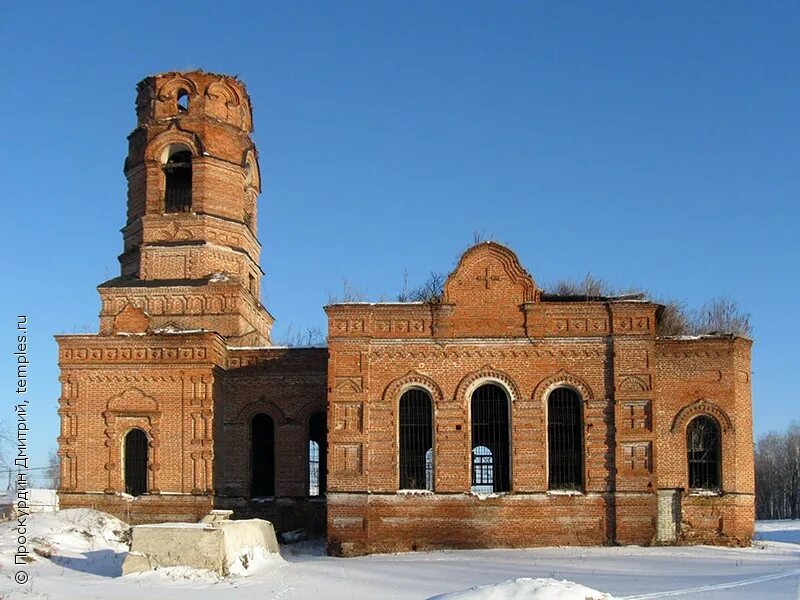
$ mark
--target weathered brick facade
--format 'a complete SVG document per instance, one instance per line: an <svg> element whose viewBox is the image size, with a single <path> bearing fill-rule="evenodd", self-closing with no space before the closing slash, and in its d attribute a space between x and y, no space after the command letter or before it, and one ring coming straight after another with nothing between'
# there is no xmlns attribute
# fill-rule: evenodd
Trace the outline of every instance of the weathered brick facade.
<svg viewBox="0 0 800 600"><path fill-rule="evenodd" d="M468 249L446 283L442 300L429 303L348 303L328 306L329 349L287 349L270 345L271 316L258 301L261 277L255 219L259 180L249 100L242 83L229 77L195 72L163 74L141 82L137 102L138 128L132 133L125 169L129 187L121 276L101 285L100 334L60 336L62 506L97 506L135 522L197 518L214 506L272 519L280 530L327 528L330 550L347 554L431 548L626 543L747 543L753 531L753 454L749 340L727 336L669 339L656 336L659 305L632 298L571 298L544 294L508 248L490 241ZM488 495L475 486L472 394L489 383L507 400L509 487ZM422 390L432 406L427 485L401 491L401 397L409 390ZM564 387L578 396L580 484L564 489L552 486L550 394ZM708 416L719 439L714 486L691 485L687 428ZM320 456L327 464L327 496L309 496L311 418L327 413L327 442L321 441ZM168 213L172 160L179 151L191 154L191 207ZM146 493L128 496L134 465L126 463L127 434L135 428L147 434ZM264 414L273 429L259 429ZM267 488L257 473L269 472Z"/></svg>

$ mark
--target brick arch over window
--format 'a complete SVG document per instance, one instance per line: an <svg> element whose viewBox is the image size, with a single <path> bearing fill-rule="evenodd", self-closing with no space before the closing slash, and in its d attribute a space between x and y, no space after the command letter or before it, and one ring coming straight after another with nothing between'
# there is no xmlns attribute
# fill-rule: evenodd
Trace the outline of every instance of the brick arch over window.
<svg viewBox="0 0 800 600"><path fill-rule="evenodd" d="M144 159L147 161L154 161L161 165L166 161L169 148L176 145L185 146L192 154L192 156L198 156L202 154L204 149L201 139L193 133L183 131L173 127L152 138L144 150Z"/></svg>
<svg viewBox="0 0 800 600"><path fill-rule="evenodd" d="M544 409L549 393L555 389L561 387L571 388L578 393L584 402L594 399L594 395L589 385L582 379L564 370L560 371L542 380L535 388L532 395L532 401L540 403Z"/></svg>
<svg viewBox="0 0 800 600"><path fill-rule="evenodd" d="M405 391L412 388L417 387L425 389L430 395L434 403L434 406L442 402L444 398L442 391L433 379L423 374L416 371L409 371L408 373L394 380L387 386L382 397L382 401L388 403L398 403L400 398Z"/></svg>
<svg viewBox="0 0 800 600"><path fill-rule="evenodd" d="M496 369L488 364L479 370L468 374L460 381L456 389L455 397L457 401L464 400L470 400L471 393L481 385L488 383L498 384L506 391L512 404L521 398L519 389L516 383L512 377L506 373Z"/></svg>
<svg viewBox="0 0 800 600"><path fill-rule="evenodd" d="M722 433L728 432L734 430L733 422L725 411L716 404L704 399L700 399L684 407L678 412L673 421L670 431L673 434L684 431L689 422L695 417L701 415L705 415L713 417L719 425Z"/></svg>
<svg viewBox="0 0 800 600"><path fill-rule="evenodd" d="M234 422L242 424L248 424L254 415L261 413L267 413L274 421L276 426L284 423L287 419L285 414L278 405L264 398L259 399L245 404L236 412Z"/></svg>
<svg viewBox="0 0 800 600"><path fill-rule="evenodd" d="M195 83L190 79L183 77L175 77L166 81L157 91L157 96L160 101L168 101L173 99L177 99L178 95L181 91L185 91L190 96L194 96L198 94L198 89Z"/></svg>

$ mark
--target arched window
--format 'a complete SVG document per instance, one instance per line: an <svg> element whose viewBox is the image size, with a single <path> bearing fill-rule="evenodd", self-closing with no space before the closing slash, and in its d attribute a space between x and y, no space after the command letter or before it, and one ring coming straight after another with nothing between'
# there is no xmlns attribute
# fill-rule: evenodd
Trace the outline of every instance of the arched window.
<svg viewBox="0 0 800 600"><path fill-rule="evenodd" d="M177 108L179 113L183 113L188 112L189 106L189 96L187 90L180 90L177 95Z"/></svg>
<svg viewBox="0 0 800 600"><path fill-rule="evenodd" d="M580 396L574 390L564 387L553 390L548 397L548 446L549 490L581 490L583 486L583 433Z"/></svg>
<svg viewBox="0 0 800 600"><path fill-rule="evenodd" d="M694 418L687 427L687 444L689 485L689 489L719 491L720 487L721 456L720 429L716 420L711 417L703 415Z"/></svg>
<svg viewBox="0 0 800 600"><path fill-rule="evenodd" d="M308 486L308 492L309 496L324 496L326 491L326 472L327 425L325 413L320 412L313 414L309 420L309 440L308 471L309 475Z"/></svg>
<svg viewBox="0 0 800 600"><path fill-rule="evenodd" d="M254 416L251 422L251 497L267 497L275 495L274 422L269 415L261 413Z"/></svg>
<svg viewBox="0 0 800 600"><path fill-rule="evenodd" d="M192 202L192 156L189 150L180 150L171 154L164 165L165 179L165 213L187 212L191 210Z"/></svg>
<svg viewBox="0 0 800 600"><path fill-rule="evenodd" d="M481 493L510 491L509 399L504 390L496 384L484 384L474 391L471 398L472 434L472 490Z"/></svg>
<svg viewBox="0 0 800 600"><path fill-rule="evenodd" d="M400 489L433 489L432 412L432 403L430 395L423 389L414 388L405 392L401 397L399 403L399 443Z"/></svg>
<svg viewBox="0 0 800 600"><path fill-rule="evenodd" d="M148 469L148 440L145 432L135 427L127 433L124 440L124 468L125 492L133 496L139 496L147 491Z"/></svg>

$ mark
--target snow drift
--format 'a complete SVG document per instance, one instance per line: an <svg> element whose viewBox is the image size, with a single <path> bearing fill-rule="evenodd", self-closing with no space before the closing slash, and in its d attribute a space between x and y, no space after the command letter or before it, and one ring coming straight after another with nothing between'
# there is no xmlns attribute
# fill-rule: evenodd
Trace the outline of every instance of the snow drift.
<svg viewBox="0 0 800 600"><path fill-rule="evenodd" d="M475 587L465 590L434 596L428 600L614 600L612 596L570 581L545 578L520 578L499 583Z"/></svg>

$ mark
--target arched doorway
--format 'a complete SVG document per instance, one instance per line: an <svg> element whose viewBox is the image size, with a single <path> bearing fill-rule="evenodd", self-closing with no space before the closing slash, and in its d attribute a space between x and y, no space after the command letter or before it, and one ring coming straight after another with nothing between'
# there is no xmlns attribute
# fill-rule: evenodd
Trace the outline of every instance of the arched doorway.
<svg viewBox="0 0 800 600"><path fill-rule="evenodd" d="M126 434L124 442L124 470L125 492L133 496L138 496L147 492L148 458L148 438L144 431L135 427Z"/></svg>

